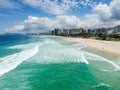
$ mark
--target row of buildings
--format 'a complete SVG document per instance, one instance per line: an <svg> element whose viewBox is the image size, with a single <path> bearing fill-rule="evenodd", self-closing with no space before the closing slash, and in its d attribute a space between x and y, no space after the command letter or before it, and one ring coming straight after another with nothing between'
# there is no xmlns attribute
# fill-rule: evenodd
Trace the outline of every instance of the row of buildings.
<svg viewBox="0 0 120 90"><path fill-rule="evenodd" d="M71 29L58 29L52 30L48 33L51 35L77 35L85 33L94 34L101 34L99 33L106 34L119 34L120 36L120 25L117 26L112 28L102 28L94 29L90 29L84 30L83 28Z"/></svg>

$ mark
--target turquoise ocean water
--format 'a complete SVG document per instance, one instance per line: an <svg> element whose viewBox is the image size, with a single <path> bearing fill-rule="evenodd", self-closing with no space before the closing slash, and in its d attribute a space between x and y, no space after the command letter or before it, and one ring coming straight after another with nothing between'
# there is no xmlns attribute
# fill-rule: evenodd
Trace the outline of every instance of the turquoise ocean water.
<svg viewBox="0 0 120 90"><path fill-rule="evenodd" d="M117 57L109 55L93 50L88 49L83 46L82 44L71 42L65 41L58 38L56 38L45 36L40 36L18 35L1 35L0 38L0 90L120 90L120 57Z"/></svg>

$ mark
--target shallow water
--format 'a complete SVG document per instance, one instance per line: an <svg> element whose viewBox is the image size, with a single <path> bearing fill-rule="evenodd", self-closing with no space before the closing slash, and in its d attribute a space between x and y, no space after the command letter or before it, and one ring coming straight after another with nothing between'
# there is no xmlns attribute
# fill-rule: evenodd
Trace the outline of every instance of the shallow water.
<svg viewBox="0 0 120 90"><path fill-rule="evenodd" d="M76 43L72 42L64 41L58 38L54 38L45 36L36 36L16 35L12 35L10 36L6 36L2 37L0 40L0 48L4 52L0 52L0 90L120 90L120 85L119 87L120 81L120 58L113 56L112 55L109 59L109 55L105 54L103 54L100 52L88 50L81 44ZM5 40L8 39L8 37L9 37L9 40Z"/></svg>

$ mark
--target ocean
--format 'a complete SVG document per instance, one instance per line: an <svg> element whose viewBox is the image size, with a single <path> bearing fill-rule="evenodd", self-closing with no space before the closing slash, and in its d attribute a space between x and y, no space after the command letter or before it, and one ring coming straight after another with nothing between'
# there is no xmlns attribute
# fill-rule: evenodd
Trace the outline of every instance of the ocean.
<svg viewBox="0 0 120 90"><path fill-rule="evenodd" d="M0 35L0 90L120 90L120 57L116 57L111 55L100 52L90 49L87 48L81 44L73 42L65 41L59 38L52 37L48 36L41 36L14 34L7 34L3 35Z"/></svg>

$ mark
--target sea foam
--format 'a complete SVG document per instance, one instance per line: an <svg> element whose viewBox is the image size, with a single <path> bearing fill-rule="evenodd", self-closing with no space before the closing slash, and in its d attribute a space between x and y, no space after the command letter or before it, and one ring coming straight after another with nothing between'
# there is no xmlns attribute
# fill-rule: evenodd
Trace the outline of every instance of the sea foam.
<svg viewBox="0 0 120 90"><path fill-rule="evenodd" d="M51 44L57 46L57 48L58 50L53 50L55 49L51 50L52 57L51 55L50 57L50 54L45 56L45 57L41 58L43 59L44 58L46 61L46 58L49 58L50 60L46 62L58 62L56 63L60 62L58 63L65 62L79 62L87 64L89 64L89 63L86 59L84 55L82 53L80 49L84 48L85 47L81 44L77 44L79 43L70 45L68 47L68 44L66 48L66 45L62 45L59 43L50 39L48 39L45 41L47 44ZM79 50L75 50L77 49L74 47L79 47ZM59 46L59 49L58 48Z"/></svg>
<svg viewBox="0 0 120 90"><path fill-rule="evenodd" d="M95 88L104 87L102 86L108 87L112 87L110 85L103 83L101 83L99 84L91 87Z"/></svg>
<svg viewBox="0 0 120 90"><path fill-rule="evenodd" d="M110 64L114 67L115 67L115 70L120 70L120 66L114 62L103 57L96 54L91 53L83 51L84 52L82 52L88 61L89 58L89 60L102 61L106 62Z"/></svg>
<svg viewBox="0 0 120 90"><path fill-rule="evenodd" d="M25 44L17 45L9 47L7 48L12 49L28 49L32 48L37 45L40 46L40 44L38 43L28 43L30 44Z"/></svg>
<svg viewBox="0 0 120 90"><path fill-rule="evenodd" d="M39 46L35 46L34 48L21 51L22 52L11 55L1 58L0 59L0 76L1 76L10 71L14 69L15 68L24 61L32 57L36 54L37 54L39 50Z"/></svg>
<svg viewBox="0 0 120 90"><path fill-rule="evenodd" d="M35 58L37 59L31 62L40 63L71 63L69 62L78 63L82 63L89 64L89 63L81 52L82 51L80 51L73 49L69 48L65 48L61 47L62 48L57 48L57 50L54 46L55 49L47 49L47 50L44 54L44 52L41 53L40 51L41 55L42 56L37 55Z"/></svg>

